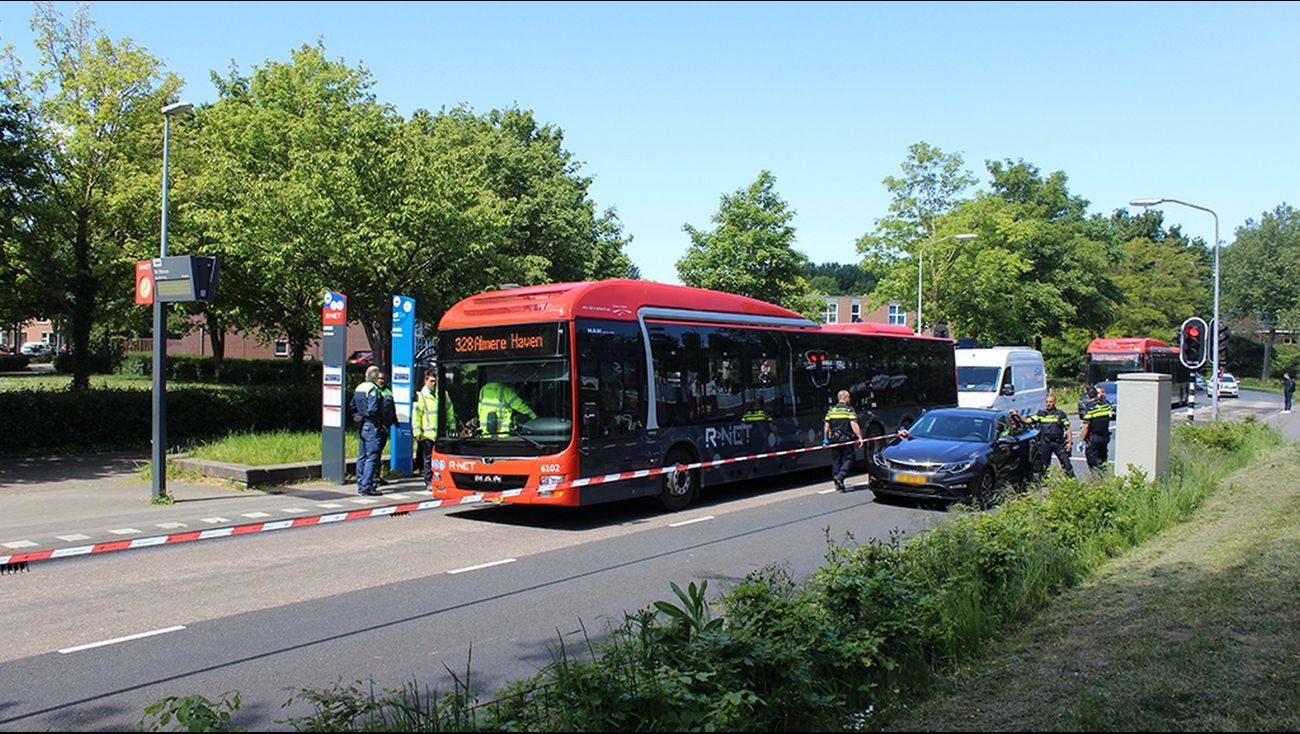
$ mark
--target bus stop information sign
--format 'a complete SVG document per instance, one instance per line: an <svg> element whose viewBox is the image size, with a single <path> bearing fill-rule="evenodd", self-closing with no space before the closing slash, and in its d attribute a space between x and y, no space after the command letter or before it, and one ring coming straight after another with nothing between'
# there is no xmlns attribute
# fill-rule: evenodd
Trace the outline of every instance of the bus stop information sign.
<svg viewBox="0 0 1300 734"><path fill-rule="evenodd" d="M345 436L350 426L346 425L347 407L345 361L347 352L346 345L346 296L342 293L326 291L322 308L323 339L322 416L322 479L339 484L346 483Z"/></svg>
<svg viewBox="0 0 1300 734"><path fill-rule="evenodd" d="M398 423L392 427L389 446L390 456L390 470L402 476L411 476L413 468L413 432L411 422L412 413L415 333L415 299L401 295L394 295L392 299L392 327L391 340L392 370L391 385Z"/></svg>

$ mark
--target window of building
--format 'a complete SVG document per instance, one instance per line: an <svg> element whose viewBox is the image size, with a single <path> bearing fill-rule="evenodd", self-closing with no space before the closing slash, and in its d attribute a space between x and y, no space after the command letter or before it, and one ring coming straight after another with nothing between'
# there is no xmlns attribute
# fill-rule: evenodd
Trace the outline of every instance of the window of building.
<svg viewBox="0 0 1300 734"><path fill-rule="evenodd" d="M289 341L286 339L276 339L274 342L274 353L276 357L289 357Z"/></svg>
<svg viewBox="0 0 1300 734"><path fill-rule="evenodd" d="M838 322L838 301L832 298L827 298L826 307L822 315L822 322L829 324Z"/></svg>
<svg viewBox="0 0 1300 734"><path fill-rule="evenodd" d="M906 325L906 319L907 313L902 307L897 304L889 304L888 323L892 325Z"/></svg>
<svg viewBox="0 0 1300 734"><path fill-rule="evenodd" d="M859 323L862 321L861 316L861 301L857 299L853 299L851 306L851 322L855 323Z"/></svg>

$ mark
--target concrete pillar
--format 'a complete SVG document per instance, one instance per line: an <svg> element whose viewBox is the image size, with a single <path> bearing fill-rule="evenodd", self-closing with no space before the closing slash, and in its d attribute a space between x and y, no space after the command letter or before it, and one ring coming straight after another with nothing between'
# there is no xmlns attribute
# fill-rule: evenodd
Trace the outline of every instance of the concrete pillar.
<svg viewBox="0 0 1300 734"><path fill-rule="evenodd" d="M1129 464L1144 471L1149 479L1163 477L1168 471L1170 459L1172 386L1171 378L1168 374L1129 373L1119 375L1118 380L1115 429L1115 448L1114 463L1116 476L1123 476L1129 473Z"/></svg>

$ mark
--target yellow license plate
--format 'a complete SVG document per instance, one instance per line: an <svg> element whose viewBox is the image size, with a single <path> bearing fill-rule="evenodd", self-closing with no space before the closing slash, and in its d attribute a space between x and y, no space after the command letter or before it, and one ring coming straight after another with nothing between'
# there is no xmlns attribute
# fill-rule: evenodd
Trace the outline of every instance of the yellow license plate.
<svg viewBox="0 0 1300 734"><path fill-rule="evenodd" d="M924 475L898 472L893 476L896 482L905 484L920 485L926 484L928 478Z"/></svg>

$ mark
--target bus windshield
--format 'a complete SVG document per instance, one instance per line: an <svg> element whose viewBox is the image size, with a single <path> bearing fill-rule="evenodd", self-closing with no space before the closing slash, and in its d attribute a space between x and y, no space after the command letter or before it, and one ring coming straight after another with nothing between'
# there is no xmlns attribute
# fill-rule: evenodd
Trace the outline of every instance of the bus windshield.
<svg viewBox="0 0 1300 734"><path fill-rule="evenodd" d="M1087 384L1092 385L1104 382L1111 382L1116 380L1119 374L1143 372L1142 355L1103 354L1092 354L1088 361Z"/></svg>
<svg viewBox="0 0 1300 734"><path fill-rule="evenodd" d="M457 419L458 435L439 438L439 451L495 456L538 456L557 452L568 445L572 436L572 418L569 364L565 357L511 362L456 362L443 364L441 382L445 387L445 400L450 401Z"/></svg>
<svg viewBox="0 0 1300 734"><path fill-rule="evenodd" d="M541 323L448 332L440 335L442 398L456 418L456 434L440 437L437 447L440 452L486 456L539 456L557 453L569 445L573 435L571 378L567 331L563 323Z"/></svg>

